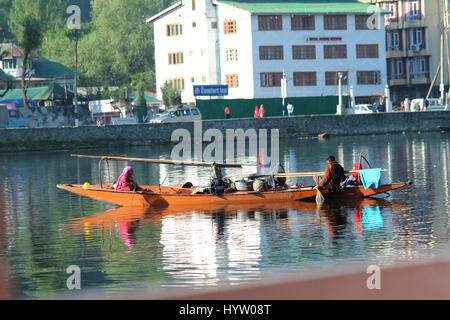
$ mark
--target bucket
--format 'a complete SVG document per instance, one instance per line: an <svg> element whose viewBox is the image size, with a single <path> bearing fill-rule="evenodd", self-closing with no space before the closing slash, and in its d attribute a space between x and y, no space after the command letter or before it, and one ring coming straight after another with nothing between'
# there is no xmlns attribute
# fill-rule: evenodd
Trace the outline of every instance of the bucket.
<svg viewBox="0 0 450 320"><path fill-rule="evenodd" d="M248 191L249 189L249 188L246 181L236 181L235 184L236 190L241 191Z"/></svg>
<svg viewBox="0 0 450 320"><path fill-rule="evenodd" d="M258 179L253 182L253 190L258 192L263 191L266 189L266 182L264 180Z"/></svg>

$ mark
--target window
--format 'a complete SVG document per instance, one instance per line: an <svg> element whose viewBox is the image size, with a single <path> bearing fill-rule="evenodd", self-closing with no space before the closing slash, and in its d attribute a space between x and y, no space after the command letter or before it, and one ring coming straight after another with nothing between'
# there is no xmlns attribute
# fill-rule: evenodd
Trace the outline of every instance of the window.
<svg viewBox="0 0 450 320"><path fill-rule="evenodd" d="M259 48L259 52L260 60L283 60L283 46L260 46Z"/></svg>
<svg viewBox="0 0 450 320"><path fill-rule="evenodd" d="M168 61L169 65L183 64L184 62L183 53L181 52L177 52L175 53L169 53L168 56Z"/></svg>
<svg viewBox="0 0 450 320"><path fill-rule="evenodd" d="M324 18L324 29L327 30L346 30L347 28L347 16L345 15L325 15Z"/></svg>
<svg viewBox="0 0 450 320"><path fill-rule="evenodd" d="M258 16L258 29L262 31L273 30L282 30L282 16L280 15L262 15Z"/></svg>
<svg viewBox="0 0 450 320"><path fill-rule="evenodd" d="M324 48L324 58L327 59L340 59L347 58L347 50L346 45L325 45Z"/></svg>
<svg viewBox="0 0 450 320"><path fill-rule="evenodd" d="M230 75L226 75L226 84L227 84L229 88L237 88L239 87L238 74L228 74Z"/></svg>
<svg viewBox="0 0 450 320"><path fill-rule="evenodd" d="M387 49L387 51L397 51L402 50L402 35L401 30L396 30L390 31L389 29L386 33Z"/></svg>
<svg viewBox="0 0 450 320"><path fill-rule="evenodd" d="M193 21L192 24L192 28L195 28L196 26L196 21Z"/></svg>
<svg viewBox="0 0 450 320"><path fill-rule="evenodd" d="M355 29L358 30L369 30L368 25L368 20L370 16L368 15L356 15L355 18Z"/></svg>
<svg viewBox="0 0 450 320"><path fill-rule="evenodd" d="M206 76L203 75L202 78L202 84L205 84L206 82Z"/></svg>
<svg viewBox="0 0 450 320"><path fill-rule="evenodd" d="M196 0L192 0L191 3L192 11L195 11L196 9Z"/></svg>
<svg viewBox="0 0 450 320"><path fill-rule="evenodd" d="M237 32L236 25L236 20L225 20L224 23L224 34L232 34Z"/></svg>
<svg viewBox="0 0 450 320"><path fill-rule="evenodd" d="M237 49L225 49L225 61L229 62L232 61L238 61L238 53Z"/></svg>
<svg viewBox="0 0 450 320"><path fill-rule="evenodd" d="M169 79L169 83L172 88L179 90L184 90L184 78L175 78L173 79Z"/></svg>
<svg viewBox="0 0 450 320"><path fill-rule="evenodd" d="M405 20L407 21L420 20L421 18L420 1L418 0L406 0L404 3Z"/></svg>
<svg viewBox="0 0 450 320"><path fill-rule="evenodd" d="M358 58L377 58L379 57L378 46L377 44L372 44L368 45L356 45L357 57Z"/></svg>
<svg viewBox="0 0 450 320"><path fill-rule="evenodd" d="M415 57L410 60L410 75L412 79L419 78L428 78L429 76L429 66L428 57Z"/></svg>
<svg viewBox="0 0 450 320"><path fill-rule="evenodd" d="M199 111L196 109L190 109L192 115L199 115Z"/></svg>
<svg viewBox="0 0 450 320"><path fill-rule="evenodd" d="M294 46L292 47L293 51L293 58L294 60L311 59L316 59L316 47L313 45L310 45L306 46Z"/></svg>
<svg viewBox="0 0 450 320"><path fill-rule="evenodd" d="M341 84L344 85L348 85L348 72L344 71L334 71L330 72L325 72L325 82L327 86L335 86L339 85L339 73L342 73L342 80Z"/></svg>
<svg viewBox="0 0 450 320"><path fill-rule="evenodd" d="M390 59L387 64L388 70L389 80L393 80L404 79L406 78L405 71L405 65L404 60L400 58L401 59Z"/></svg>
<svg viewBox="0 0 450 320"><path fill-rule="evenodd" d="M372 85L381 84L381 72L379 71L358 71L357 74L357 84L360 85Z"/></svg>
<svg viewBox="0 0 450 320"><path fill-rule="evenodd" d="M409 44L409 50L418 51L425 47L425 43L424 38L425 32L424 28L410 28L412 29L408 29L407 33L409 37L408 36Z"/></svg>
<svg viewBox="0 0 450 320"><path fill-rule="evenodd" d="M388 22L394 22L398 21L398 2L382 2L382 7L387 10L393 13L389 14L386 14L385 17L385 21Z"/></svg>
<svg viewBox="0 0 450 320"><path fill-rule="evenodd" d="M191 83L194 83L195 81L195 77L191 77Z"/></svg>
<svg viewBox="0 0 450 320"><path fill-rule="evenodd" d="M182 24L178 23L176 24L168 24L167 27L167 36L170 37L175 36L182 35Z"/></svg>
<svg viewBox="0 0 450 320"><path fill-rule="evenodd" d="M294 82L294 86L316 86L317 84L317 79L316 72L294 72L293 76Z"/></svg>
<svg viewBox="0 0 450 320"><path fill-rule="evenodd" d="M264 72L260 74L261 87L281 87L281 78L283 77L283 73L281 72Z"/></svg>
<svg viewBox="0 0 450 320"><path fill-rule="evenodd" d="M217 21L213 21L212 23L211 21L211 29L217 29Z"/></svg>
<svg viewBox="0 0 450 320"><path fill-rule="evenodd" d="M4 69L17 69L17 59L4 59L3 61L4 65Z"/></svg>
<svg viewBox="0 0 450 320"><path fill-rule="evenodd" d="M291 19L291 30L315 30L315 17L312 15L293 15Z"/></svg>

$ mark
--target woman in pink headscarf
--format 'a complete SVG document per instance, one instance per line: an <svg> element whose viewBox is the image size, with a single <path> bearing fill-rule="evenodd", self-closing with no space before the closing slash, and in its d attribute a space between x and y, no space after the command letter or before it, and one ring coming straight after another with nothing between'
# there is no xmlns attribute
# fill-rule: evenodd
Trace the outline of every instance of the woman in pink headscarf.
<svg viewBox="0 0 450 320"><path fill-rule="evenodd" d="M128 166L126 167L125 167L122 173L119 177L117 181L117 183L115 187L115 190L126 191L142 191L142 188L138 186L136 182L134 181L133 174L134 172L132 167Z"/></svg>
<svg viewBox="0 0 450 320"><path fill-rule="evenodd" d="M254 114L254 118L259 118L259 107L257 106L255 106Z"/></svg>

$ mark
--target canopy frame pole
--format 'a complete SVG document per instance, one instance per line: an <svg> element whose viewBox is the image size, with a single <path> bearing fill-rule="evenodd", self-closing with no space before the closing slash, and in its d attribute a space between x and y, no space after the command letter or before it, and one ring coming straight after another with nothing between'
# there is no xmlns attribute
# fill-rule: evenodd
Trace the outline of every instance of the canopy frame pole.
<svg viewBox="0 0 450 320"><path fill-rule="evenodd" d="M103 189L102 182L102 163L103 159L101 158L99 161L99 175L100 189Z"/></svg>

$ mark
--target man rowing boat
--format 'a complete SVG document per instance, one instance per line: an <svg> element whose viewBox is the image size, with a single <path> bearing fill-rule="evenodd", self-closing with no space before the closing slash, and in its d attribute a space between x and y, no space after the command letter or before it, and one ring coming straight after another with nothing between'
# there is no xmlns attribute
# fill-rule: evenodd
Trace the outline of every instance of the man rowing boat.
<svg viewBox="0 0 450 320"><path fill-rule="evenodd" d="M327 165L325 171L323 180L313 188L318 190L322 189L327 188L331 189L333 191L337 191L341 188L340 183L346 179L345 172L342 166L337 163L334 156L330 156L326 159Z"/></svg>

